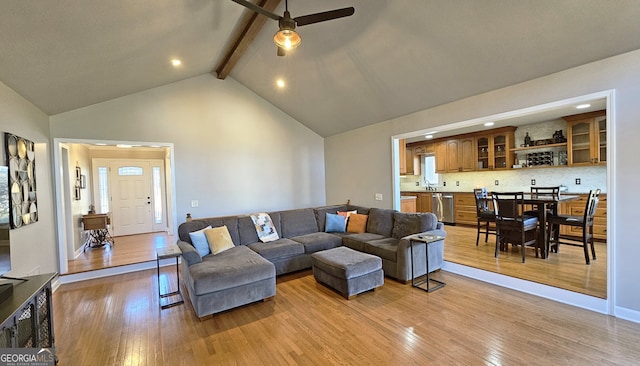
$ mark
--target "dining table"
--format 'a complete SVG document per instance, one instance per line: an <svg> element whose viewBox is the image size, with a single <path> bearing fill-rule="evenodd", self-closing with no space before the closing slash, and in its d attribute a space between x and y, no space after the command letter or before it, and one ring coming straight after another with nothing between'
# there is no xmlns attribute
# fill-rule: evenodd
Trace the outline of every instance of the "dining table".
<svg viewBox="0 0 640 366"><path fill-rule="evenodd" d="M536 207L540 229L538 232L538 237L536 241L536 245L540 251L542 259L547 258L549 251L549 244L547 236L547 217L549 210L553 215L557 215L558 207L560 203L576 200L581 197L578 195L557 195L547 194L525 193L524 196L524 203L529 204Z"/></svg>

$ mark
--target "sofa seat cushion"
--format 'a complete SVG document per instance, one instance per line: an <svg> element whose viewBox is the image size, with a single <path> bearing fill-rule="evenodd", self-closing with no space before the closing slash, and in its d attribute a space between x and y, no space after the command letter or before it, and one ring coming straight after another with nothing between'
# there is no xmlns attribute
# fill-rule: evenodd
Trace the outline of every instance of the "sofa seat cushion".
<svg viewBox="0 0 640 366"><path fill-rule="evenodd" d="M373 240L380 239L384 238L384 236L379 234L369 233L361 233L359 234L350 234L342 236L342 241L343 245L348 247L359 251L363 251L365 242Z"/></svg>
<svg viewBox="0 0 640 366"><path fill-rule="evenodd" d="M323 271L337 278L348 279L359 277L376 271L382 269L382 261L376 256L360 252L344 247L338 247L328 250L319 252L312 254L314 268L317 267Z"/></svg>
<svg viewBox="0 0 640 366"><path fill-rule="evenodd" d="M395 262L397 261L397 251L399 240L394 238L384 238L366 242L364 245L364 253L369 253L388 260Z"/></svg>
<svg viewBox="0 0 640 366"><path fill-rule="evenodd" d="M189 286L194 289L195 295L201 295L236 287L275 277L275 268L273 264L250 249L244 246L237 246L216 255L206 255L201 263L194 264L188 268L191 275L189 280L193 282Z"/></svg>
<svg viewBox="0 0 640 366"><path fill-rule="evenodd" d="M302 244L293 240L285 238L282 238L278 240L265 243L260 242L249 244L248 247L263 257L269 260L297 255L304 254L305 250Z"/></svg>
<svg viewBox="0 0 640 366"><path fill-rule="evenodd" d="M314 253L318 251L325 250L341 246L342 244L342 237L323 232L318 232L305 235L293 237L291 239L302 244L304 248L306 254Z"/></svg>

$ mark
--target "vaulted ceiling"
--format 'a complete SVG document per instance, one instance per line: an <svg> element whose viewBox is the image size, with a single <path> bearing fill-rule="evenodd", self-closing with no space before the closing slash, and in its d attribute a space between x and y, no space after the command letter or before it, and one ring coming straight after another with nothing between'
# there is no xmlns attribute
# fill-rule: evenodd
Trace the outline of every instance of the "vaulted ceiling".
<svg viewBox="0 0 640 366"><path fill-rule="evenodd" d="M354 16L297 28L303 39L300 47L286 57L278 57L272 38L278 27L274 20L268 19L228 75L322 136L328 136L552 73L640 48L640 3L636 0L428 0L290 0L289 9L293 17L353 5L356 10ZM0 80L51 116L56 114L214 71L224 55L234 30L247 10L230 0L57 0L38 1L3 0L0 4ZM176 69L168 62L173 58L182 59L182 65ZM279 90L274 83L280 77L287 85ZM282 1L273 12L282 14L285 6Z"/></svg>

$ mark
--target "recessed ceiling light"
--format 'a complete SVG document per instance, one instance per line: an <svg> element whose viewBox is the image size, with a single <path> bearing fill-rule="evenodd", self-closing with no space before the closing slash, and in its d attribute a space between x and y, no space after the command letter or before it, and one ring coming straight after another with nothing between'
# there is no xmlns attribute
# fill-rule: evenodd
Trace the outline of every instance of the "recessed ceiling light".
<svg viewBox="0 0 640 366"><path fill-rule="evenodd" d="M487 122L483 124L485 125L483 126L489 127L494 125L494 122Z"/></svg>
<svg viewBox="0 0 640 366"><path fill-rule="evenodd" d="M286 85L284 80L283 79L279 79L276 81L276 85L280 88L284 88L285 86Z"/></svg>
<svg viewBox="0 0 640 366"><path fill-rule="evenodd" d="M119 148L131 148L132 146L133 145L121 144L120 144L115 145Z"/></svg>
<svg viewBox="0 0 640 366"><path fill-rule="evenodd" d="M433 137L433 135L429 134L427 135L425 135L425 139L432 139Z"/></svg>
<svg viewBox="0 0 640 366"><path fill-rule="evenodd" d="M174 67L177 67L181 65L181 60L177 59L173 59L172 58L171 63Z"/></svg>
<svg viewBox="0 0 640 366"><path fill-rule="evenodd" d="M107 144L105 143L95 143L96 146L107 146Z"/></svg>
<svg viewBox="0 0 640 366"><path fill-rule="evenodd" d="M577 106L576 105L576 109L582 109L589 108L591 105L587 103L583 104L581 104Z"/></svg>

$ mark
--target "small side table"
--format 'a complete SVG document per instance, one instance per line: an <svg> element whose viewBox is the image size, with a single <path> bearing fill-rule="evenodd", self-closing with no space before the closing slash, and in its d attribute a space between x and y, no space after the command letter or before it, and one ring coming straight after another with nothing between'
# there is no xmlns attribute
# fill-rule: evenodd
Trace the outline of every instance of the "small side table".
<svg viewBox="0 0 640 366"><path fill-rule="evenodd" d="M180 288L179 263L179 258L182 253L177 245L171 245L161 248L156 249L157 278L159 295L160 301L161 309L165 309L171 307L184 303L183 294L182 296ZM167 259L171 258L175 258L176 262L176 268L177 290L172 292L165 293L163 294L161 290L160 277L160 260ZM172 302L167 303L163 305L162 303L162 299L171 296L179 296L179 300Z"/></svg>
<svg viewBox="0 0 640 366"><path fill-rule="evenodd" d="M430 278L428 248L429 244L445 239L444 237L435 235L422 234L420 235L415 235L409 238L411 261L411 270L412 286L428 292L434 291L445 286L444 282ZM426 272L425 279L417 282L414 273L414 267L413 250L414 244L418 244L423 243L427 246L425 247L426 265ZM435 283L435 286L430 286L431 282ZM426 288L421 286L426 284Z"/></svg>

